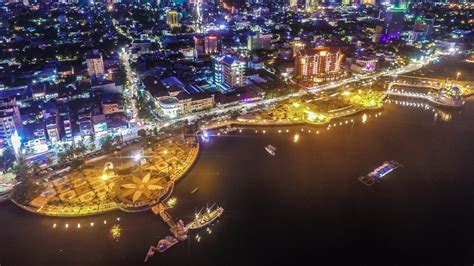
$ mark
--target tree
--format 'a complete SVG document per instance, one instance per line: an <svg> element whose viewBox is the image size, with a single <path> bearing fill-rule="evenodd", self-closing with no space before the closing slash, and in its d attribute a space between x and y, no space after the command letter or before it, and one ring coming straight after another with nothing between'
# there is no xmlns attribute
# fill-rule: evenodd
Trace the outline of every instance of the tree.
<svg viewBox="0 0 474 266"><path fill-rule="evenodd" d="M12 197L18 202L24 204L32 200L38 193L39 186L33 181L34 176L31 165L29 162L22 157L20 157L15 164L13 168L14 172L16 175L16 179L19 183L14 188Z"/></svg>
<svg viewBox="0 0 474 266"><path fill-rule="evenodd" d="M147 135L147 133L145 129L140 129L139 131L138 129L137 135L142 138L145 138Z"/></svg>
<svg viewBox="0 0 474 266"><path fill-rule="evenodd" d="M101 148L107 153L112 151L114 147L114 142L111 136L107 135L109 136L107 136L101 140Z"/></svg>
<svg viewBox="0 0 474 266"><path fill-rule="evenodd" d="M74 158L84 156L87 151L87 147L84 143L83 141L80 141L74 148L72 152L73 152L73 156Z"/></svg>
<svg viewBox="0 0 474 266"><path fill-rule="evenodd" d="M1 157L0 158L0 168L3 169L9 169L13 164L13 163L15 160L16 159L14 154L11 148L8 148L4 150Z"/></svg>

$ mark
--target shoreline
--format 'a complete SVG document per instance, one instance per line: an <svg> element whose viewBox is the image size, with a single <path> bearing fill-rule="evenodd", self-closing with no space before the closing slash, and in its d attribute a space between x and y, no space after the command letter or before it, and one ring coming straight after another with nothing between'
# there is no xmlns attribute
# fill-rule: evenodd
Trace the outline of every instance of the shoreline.
<svg viewBox="0 0 474 266"><path fill-rule="evenodd" d="M114 211L122 211L128 213L141 212L150 210L155 205L169 198L174 190L174 184L185 176L195 164L200 150L200 145L196 135L196 146L191 149L185 161L186 162L185 166L175 173L170 174L169 187L165 190L171 190L166 192L157 199L147 204L137 207L137 209L127 208L124 203L116 202L117 201L104 203L100 209L100 204L93 205L93 208L97 207L97 211L86 213L81 213L79 212L85 208L89 208L92 206L81 206L77 212L72 213L68 213L40 212L43 207L35 208L20 203L12 198L8 198L13 204L26 211L33 214L50 217L73 218L81 217L98 215ZM63 211L66 206L56 206Z"/></svg>

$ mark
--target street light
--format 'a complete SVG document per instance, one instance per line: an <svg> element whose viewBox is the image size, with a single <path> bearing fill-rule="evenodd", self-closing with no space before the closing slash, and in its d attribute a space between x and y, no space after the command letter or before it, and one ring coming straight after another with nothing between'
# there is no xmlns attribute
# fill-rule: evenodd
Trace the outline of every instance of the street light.
<svg viewBox="0 0 474 266"><path fill-rule="evenodd" d="M140 153L136 153L133 157L133 158L135 162L139 162L142 158L142 155Z"/></svg>

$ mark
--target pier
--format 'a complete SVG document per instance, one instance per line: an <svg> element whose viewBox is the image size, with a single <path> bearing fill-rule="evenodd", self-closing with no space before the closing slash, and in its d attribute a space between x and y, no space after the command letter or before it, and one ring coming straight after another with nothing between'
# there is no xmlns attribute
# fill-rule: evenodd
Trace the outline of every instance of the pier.
<svg viewBox="0 0 474 266"><path fill-rule="evenodd" d="M182 241L187 239L188 235L187 236L188 230L181 219L177 222L179 223L175 223L170 214L166 211L166 207L163 203L159 203L159 204L153 207L152 206L152 210L155 215L159 215L165 223L169 226L170 230L177 239Z"/></svg>

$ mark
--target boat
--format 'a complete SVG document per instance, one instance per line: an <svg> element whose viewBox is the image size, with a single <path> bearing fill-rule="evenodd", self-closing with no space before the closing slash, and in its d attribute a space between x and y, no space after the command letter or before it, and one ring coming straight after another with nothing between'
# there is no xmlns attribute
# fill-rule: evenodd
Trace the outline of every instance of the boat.
<svg viewBox="0 0 474 266"><path fill-rule="evenodd" d="M161 253L165 252L165 251L179 242L176 238L169 236L168 236L163 239L161 239L158 243L156 247L159 252Z"/></svg>
<svg viewBox="0 0 474 266"><path fill-rule="evenodd" d="M384 162L381 166L378 167L368 174L369 175L359 177L359 181L368 186L370 186L381 180L386 175L390 173L403 165L397 162L392 160L393 161L388 161Z"/></svg>
<svg viewBox="0 0 474 266"><path fill-rule="evenodd" d="M212 210L212 206L211 208L207 208L206 212L205 212L201 214L201 212L197 213L196 212L195 218L194 220L186 225L187 229L190 229L195 230L200 229L210 224L214 221L221 216L224 210L222 207L217 207L216 209Z"/></svg>
<svg viewBox="0 0 474 266"><path fill-rule="evenodd" d="M207 131L203 131L200 135L201 139L204 143L208 143L210 139L210 137Z"/></svg>
<svg viewBox="0 0 474 266"><path fill-rule="evenodd" d="M191 194L195 194L198 190L198 187L194 188L191 192Z"/></svg>
<svg viewBox="0 0 474 266"><path fill-rule="evenodd" d="M275 148L275 147L271 145L267 145L266 147L265 145L265 149L270 155L275 156L277 148Z"/></svg>
<svg viewBox="0 0 474 266"><path fill-rule="evenodd" d="M144 262L147 262L150 257L154 256L155 252L157 251L161 253L165 252L167 250L179 242L176 238L169 236L168 236L163 239L159 240L157 246L150 246L150 247L144 260Z"/></svg>

